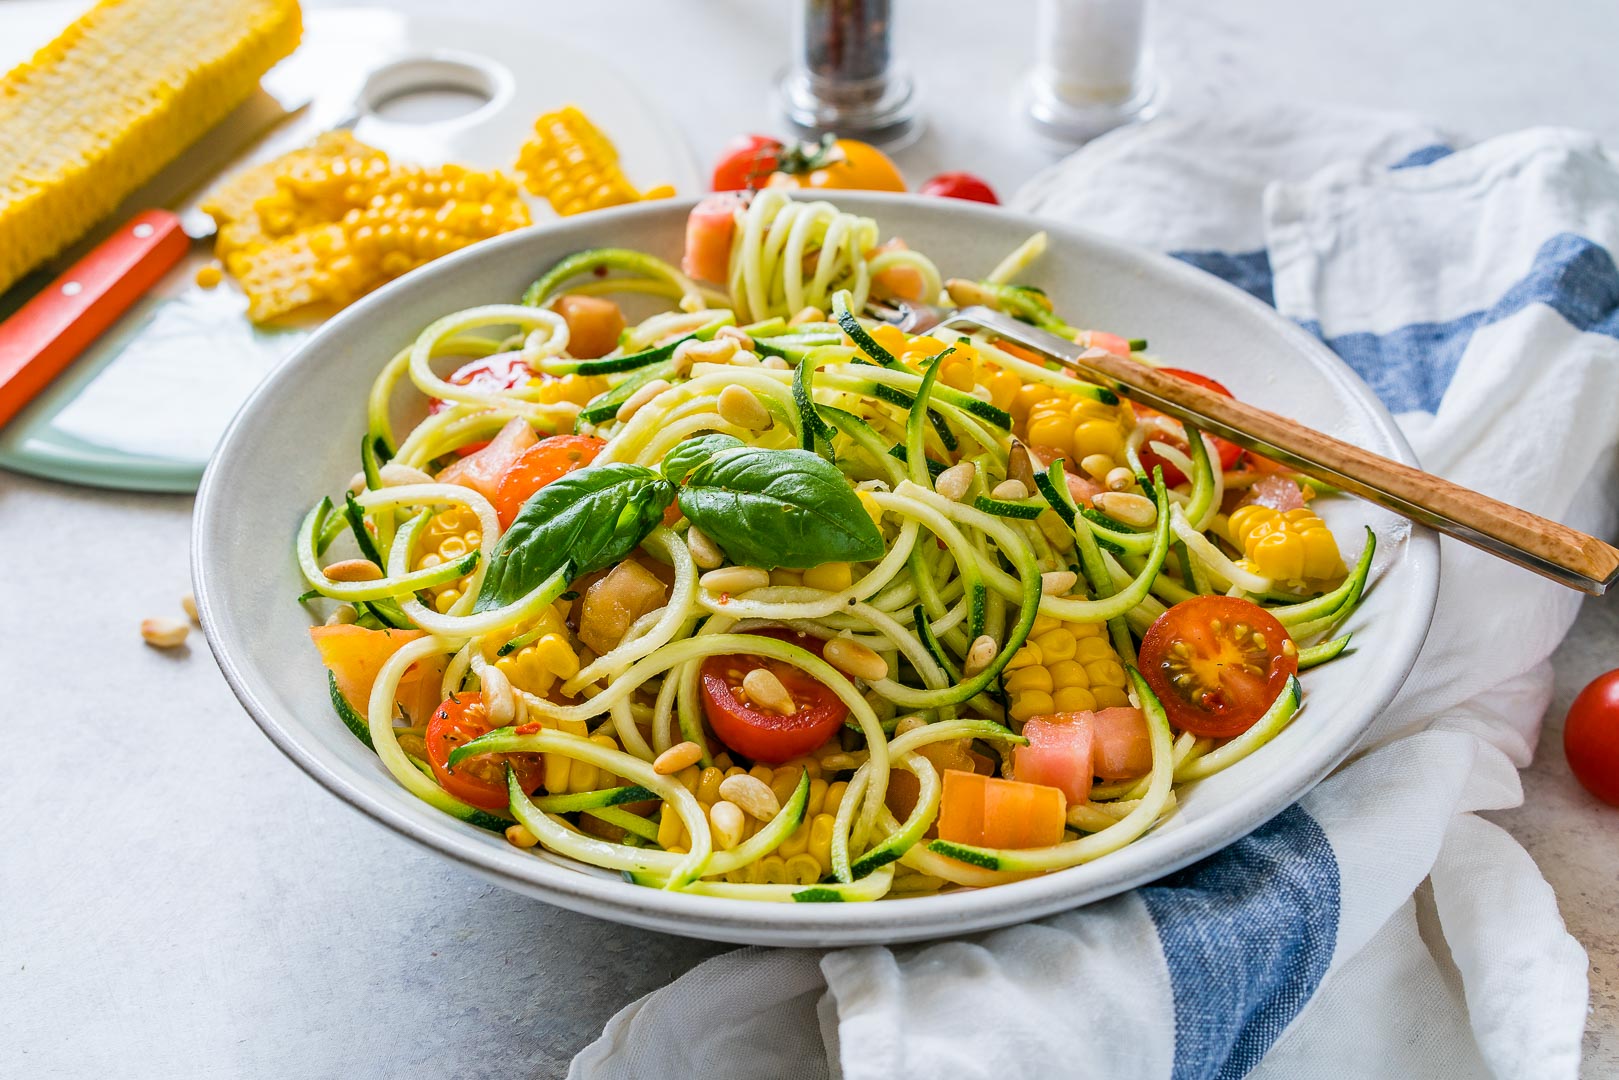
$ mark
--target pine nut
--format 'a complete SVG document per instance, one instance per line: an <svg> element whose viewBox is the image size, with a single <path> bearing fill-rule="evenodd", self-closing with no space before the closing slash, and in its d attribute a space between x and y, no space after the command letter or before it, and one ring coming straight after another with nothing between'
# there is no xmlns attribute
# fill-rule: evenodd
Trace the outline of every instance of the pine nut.
<svg viewBox="0 0 1619 1080"><path fill-rule="evenodd" d="M1154 524L1157 516L1156 506L1153 501L1139 494L1120 492L1103 492L1093 497L1092 503L1095 508L1118 521L1131 526L1144 527Z"/></svg>
<svg viewBox="0 0 1619 1080"><path fill-rule="evenodd" d="M864 680L868 683L886 679L889 673L888 663L882 656L863 644L848 638L835 637L826 642L823 654L826 661L846 674Z"/></svg>
<svg viewBox="0 0 1619 1080"><path fill-rule="evenodd" d="M707 570L715 569L723 565L725 556L717 544L696 526L691 526L686 535L686 542L694 562L700 569Z"/></svg>
<svg viewBox="0 0 1619 1080"><path fill-rule="evenodd" d="M992 497L999 500L1014 501L1025 499L1029 497L1029 492L1027 487L1022 481L1014 479L1008 479L997 485L991 492Z"/></svg>
<svg viewBox="0 0 1619 1080"><path fill-rule="evenodd" d="M780 803L773 790L759 778L745 772L725 778L719 785L719 793L723 800L727 800L749 815L760 821L769 821L780 811Z"/></svg>
<svg viewBox="0 0 1619 1080"><path fill-rule="evenodd" d="M487 664L479 674L483 704L490 723L495 727L505 727L513 724L517 707L516 697L509 679L501 669L492 664Z"/></svg>
<svg viewBox="0 0 1619 1080"><path fill-rule="evenodd" d="M737 595L768 586L770 581L768 572L754 567L731 566L709 571L699 578L699 585L708 592L731 595Z"/></svg>
<svg viewBox="0 0 1619 1080"><path fill-rule="evenodd" d="M857 753L836 753L823 755L818 761L825 772L834 772L857 769L867 761L867 755L863 752Z"/></svg>
<svg viewBox="0 0 1619 1080"><path fill-rule="evenodd" d="M1047 595L1062 596L1070 591L1075 585L1078 579L1076 574L1071 571L1055 571L1042 573L1042 594Z"/></svg>
<svg viewBox="0 0 1619 1080"><path fill-rule="evenodd" d="M1081 468L1094 479L1099 482L1104 482L1114 468L1113 460L1108 454L1096 453L1085 456L1081 461Z"/></svg>
<svg viewBox="0 0 1619 1080"><path fill-rule="evenodd" d="M1110 469L1106 474L1104 480L1105 485L1111 492L1126 492L1135 482L1135 476L1129 468L1122 466Z"/></svg>
<svg viewBox="0 0 1619 1080"><path fill-rule="evenodd" d="M435 483L434 478L423 470L398 463L387 463L378 470L378 477L384 487Z"/></svg>
<svg viewBox="0 0 1619 1080"><path fill-rule="evenodd" d="M928 722L921 716L912 715L899 720L894 730L895 737L900 736L927 726Z"/></svg>
<svg viewBox="0 0 1619 1080"><path fill-rule="evenodd" d="M945 469L936 479L934 485L936 492L942 496L953 501L960 501L966 494L976 475L976 465L971 461L965 461Z"/></svg>
<svg viewBox="0 0 1619 1080"><path fill-rule="evenodd" d="M820 323L826 321L826 315L818 308L811 306L801 309L788 320L788 326L797 326L809 323Z"/></svg>
<svg viewBox="0 0 1619 1080"><path fill-rule="evenodd" d="M731 801L722 799L714 803L709 810L710 823L713 834L714 846L720 850L731 850L741 841L745 823L744 813L741 808Z"/></svg>
<svg viewBox="0 0 1619 1080"><path fill-rule="evenodd" d="M717 409L721 417L731 423L748 430L761 431L769 428L773 422L770 414L754 392L746 387L732 384L725 387L718 396Z"/></svg>
<svg viewBox="0 0 1619 1080"><path fill-rule="evenodd" d="M519 848L528 849L537 846L538 840L526 827L520 824L513 824L506 829L504 834L508 842Z"/></svg>
<svg viewBox="0 0 1619 1080"><path fill-rule="evenodd" d="M671 383L665 379L659 378L645 384L621 404L615 415L615 419L620 422L627 422L642 407L671 387Z"/></svg>
<svg viewBox="0 0 1619 1080"><path fill-rule="evenodd" d="M742 689L750 703L764 710L782 715L790 715L796 711L796 703L782 681L768 668L759 667L748 671L742 681Z"/></svg>
<svg viewBox="0 0 1619 1080"><path fill-rule="evenodd" d="M693 366L699 363L726 363L738 352L738 345L734 340L724 337L718 337L710 341L687 339L679 344L672 355L673 370L676 377L689 375Z"/></svg>
<svg viewBox="0 0 1619 1080"><path fill-rule="evenodd" d="M193 594L188 592L183 595L181 599L181 605L183 609L192 622L200 624L198 611L194 596Z"/></svg>
<svg viewBox="0 0 1619 1080"><path fill-rule="evenodd" d="M384 576L380 568L368 559L350 559L340 561L325 567L323 572L329 580L340 582L361 582L379 580Z"/></svg>
<svg viewBox="0 0 1619 1080"><path fill-rule="evenodd" d="M653 763L653 770L660 775L671 775L694 764L700 759L702 751L697 743L689 741L684 741L670 747L659 755Z"/></svg>
<svg viewBox="0 0 1619 1080"><path fill-rule="evenodd" d="M990 290L976 282L963 279L951 279L946 282L946 290L952 301L958 306L982 305L995 306L996 299Z"/></svg>
<svg viewBox="0 0 1619 1080"><path fill-rule="evenodd" d="M791 370L792 366L783 358L775 356L768 356L763 359L761 363L764 368L774 370Z"/></svg>
<svg viewBox="0 0 1619 1080"><path fill-rule="evenodd" d="M168 617L144 619L140 626L141 635L147 644L157 648L167 649L179 647L185 643L190 629L186 622Z"/></svg>
<svg viewBox="0 0 1619 1080"><path fill-rule="evenodd" d="M724 338L734 341L740 349L752 352L756 346L752 337L738 327L732 326L724 326L718 329L715 335L716 339Z"/></svg>
<svg viewBox="0 0 1619 1080"><path fill-rule="evenodd" d="M965 658L964 665L965 674L969 677L974 676L988 667L1000 650L995 639L987 635L982 635L973 641Z"/></svg>
<svg viewBox="0 0 1619 1080"><path fill-rule="evenodd" d="M352 604L341 604L327 617L324 624L328 626L352 624L358 617L358 611Z"/></svg>

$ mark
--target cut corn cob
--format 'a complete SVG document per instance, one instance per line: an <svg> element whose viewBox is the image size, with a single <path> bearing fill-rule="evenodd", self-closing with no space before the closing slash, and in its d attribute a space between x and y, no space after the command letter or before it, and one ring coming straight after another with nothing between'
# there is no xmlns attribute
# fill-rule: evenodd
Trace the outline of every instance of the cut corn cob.
<svg viewBox="0 0 1619 1080"><path fill-rule="evenodd" d="M533 136L521 147L516 168L529 192L546 198L558 214L565 216L647 199L668 198L675 193L667 184L639 193L619 168L617 149L581 110L571 105L537 119Z"/></svg>
<svg viewBox="0 0 1619 1080"><path fill-rule="evenodd" d="M1261 504L1250 504L1234 510L1227 522L1227 537L1233 545L1244 552L1246 568L1274 580L1292 582L1308 580L1322 582L1343 578L1346 570L1334 537L1319 517L1305 506L1283 512Z"/></svg>
<svg viewBox="0 0 1619 1080"><path fill-rule="evenodd" d="M48 45L0 80L0 292L40 262L60 252L248 96L266 71L296 47L302 30L296 0L102 0Z"/></svg>
<svg viewBox="0 0 1619 1080"><path fill-rule="evenodd" d="M1045 615L1037 617L1027 642L1009 662L1003 683L1010 699L1010 717L1019 722L1048 713L1088 711L1129 705L1126 671L1108 640L1103 624L1066 623Z"/></svg>
<svg viewBox="0 0 1619 1080"><path fill-rule="evenodd" d="M424 529L420 541L424 554L418 557L413 568L418 570L434 567L465 556L479 546L482 536L480 523L476 514L467 507L452 506L432 516ZM446 612L461 595L464 578L429 589L434 609L441 613Z"/></svg>

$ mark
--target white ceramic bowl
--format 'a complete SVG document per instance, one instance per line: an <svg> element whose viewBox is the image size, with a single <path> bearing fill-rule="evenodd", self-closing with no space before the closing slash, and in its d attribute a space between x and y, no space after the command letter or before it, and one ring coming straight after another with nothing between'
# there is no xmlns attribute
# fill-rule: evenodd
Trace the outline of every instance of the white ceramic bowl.
<svg viewBox="0 0 1619 1080"><path fill-rule="evenodd" d="M210 647L242 704L276 745L323 786L396 832L504 886L555 904L637 926L717 940L797 946L892 942L953 935L1025 920L1092 902L1162 876L1234 841L1296 800L1348 753L1405 679L1428 629L1437 587L1438 547L1434 536L1353 499L1319 503L1352 558L1364 523L1380 537L1373 587L1352 623L1356 646L1338 661L1304 674L1307 706L1273 744L1186 793L1174 817L1135 844L1082 867L997 888L867 904L781 905L665 893L511 847L502 838L439 813L406 793L333 714L305 612L293 600L304 588L291 551L294 527L320 493L339 491L356 469L368 388L382 363L429 322L458 308L515 300L531 280L563 255L594 246L627 246L677 258L688 203L665 202L595 214L500 237L434 262L354 305L334 319L258 388L229 428L200 488L194 527L195 592ZM1039 227L1050 232L1050 251L1027 278L1045 287L1070 321L1149 339L1153 353L1217 377L1240 396L1401 460L1413 460L1409 447L1364 383L1317 341L1242 292L1185 265L1089 233L959 201L897 196L839 195L846 208L876 216L885 236L899 235L934 259L947 276L979 277Z"/></svg>

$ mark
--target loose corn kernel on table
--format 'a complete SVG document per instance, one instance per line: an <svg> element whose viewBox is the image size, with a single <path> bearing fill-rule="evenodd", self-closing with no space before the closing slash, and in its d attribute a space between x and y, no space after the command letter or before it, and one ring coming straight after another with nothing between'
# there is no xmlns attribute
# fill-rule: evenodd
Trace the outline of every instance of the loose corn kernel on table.
<svg viewBox="0 0 1619 1080"><path fill-rule="evenodd" d="M0 553L28 572L11 576L0 612L0 682L11 705L70 699L74 721L94 727L93 742L47 740L19 759L0 791L8 842L0 867L0 998L8 1002L11 1035L0 1043L0 1077L229 1077L558 1076L615 1010L725 947L630 930L532 902L459 872L347 809L288 764L240 711L194 630L188 650L161 653L140 643L140 620L179 611L188 582L189 498L86 491L0 473ZM1493 11L1487 34L1462 0L1418 4L1369 0L1356 21L1280 0L1233 0L1215 10L1188 0L1159 0L1160 53L1180 102L1198 102L1210 84L1270 99L1300 96L1425 112L1476 135L1548 121L1589 127L1619 143L1619 71L1607 62L1619 9L1591 7L1581 25L1528 5ZM788 6L717 0L699 6L629 0L613 5L546 5L490 0L477 17L536 26L544 15L561 35L615 56L624 72L660 96L703 161L736 132L779 130L768 87L786 56ZM1587 1036L1587 1075L1619 1075L1619 930L1612 921L1612 884L1619 876L1619 815L1596 808L1571 779L1560 753L1560 718L1578 687L1619 658L1619 607L1590 604L1557 658L1557 691L1522 808L1492 816L1527 845L1556 889L1571 930L1592 954L1592 1016ZM1007 93L1033 54L1022 33L975 36L976 61L924 82L930 133L897 159L913 183L944 169L972 168L1006 195L1048 160L1011 116ZM979 7L964 0L902 7L896 50L927 76L924 57L958 54ZM674 41L706 40L720 61L693 63ZM1388 43L1424 38L1423 63L1409 63ZM1063 661L1053 661L1032 692L1057 694ZM442 7L420 0L407 6L426 14ZM0 4L0 33L16 3ZM1580 86L1553 75L1578 71Z"/></svg>

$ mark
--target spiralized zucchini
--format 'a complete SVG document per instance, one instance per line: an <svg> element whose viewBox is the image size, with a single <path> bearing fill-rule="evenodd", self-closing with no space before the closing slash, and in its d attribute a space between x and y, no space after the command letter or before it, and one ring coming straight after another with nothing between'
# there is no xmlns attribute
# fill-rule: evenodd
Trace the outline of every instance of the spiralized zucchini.
<svg viewBox="0 0 1619 1080"><path fill-rule="evenodd" d="M994 885L1095 860L1139 839L1176 811L1182 788L1245 759L1283 731L1304 701L1296 678L1250 728L1226 739L1177 730L1137 666L1137 640L1173 605L1213 594L1249 597L1287 627L1301 668L1332 660L1349 640L1322 641L1353 612L1369 582L1372 542L1340 581L1279 581L1262 574L1227 528L1225 511L1256 478L1221 466L1216 443L1163 417L1138 417L1110 392L982 337L940 341L879 327L861 313L899 274L930 301L943 295L940 274L924 254L881 243L877 221L768 189L737 212L725 292L703 286L658 258L626 249L594 249L558 263L517 303L497 302L438 318L384 361L368 401L362 474L342 507L325 497L305 516L294 546L312 600L334 604L332 621L416 632L388 643L364 701L343 700L335 662L332 695L399 784L437 809L557 857L621 873L635 884L709 896L804 903L857 901ZM1151 765L1068 804L1060 842L1026 848L964 843L942 819L953 769L1013 781L1031 715L1109 707L1138 709ZM821 747L780 762L750 761L719 739L710 719L713 674L734 663L776 671L778 687L814 685L844 723ZM568 482L617 470L628 500L577 513L538 486L514 521L483 467L454 466L516 419L535 432L600 439L595 457ZM626 330L606 358L574 358L558 296L631 292L672 305ZM1037 235L985 278L985 292L1046 326L1067 330L1043 295L1013 284L1045 251ZM510 353L535 373L529 384L504 391L447 377L453 365ZM442 403L397 441L389 416L404 394ZM444 701L432 718L408 715L401 703L426 670ZM548 384L582 374L610 387L588 405L557 399ZM629 580L657 601L622 611L604 641L604 614ZM451 709L480 723L446 742L437 726ZM833 484L818 502L789 493L808 474ZM458 769L486 777L482 803L453 783ZM735 461L777 472L755 488ZM375 565L357 569L344 535Z"/></svg>

